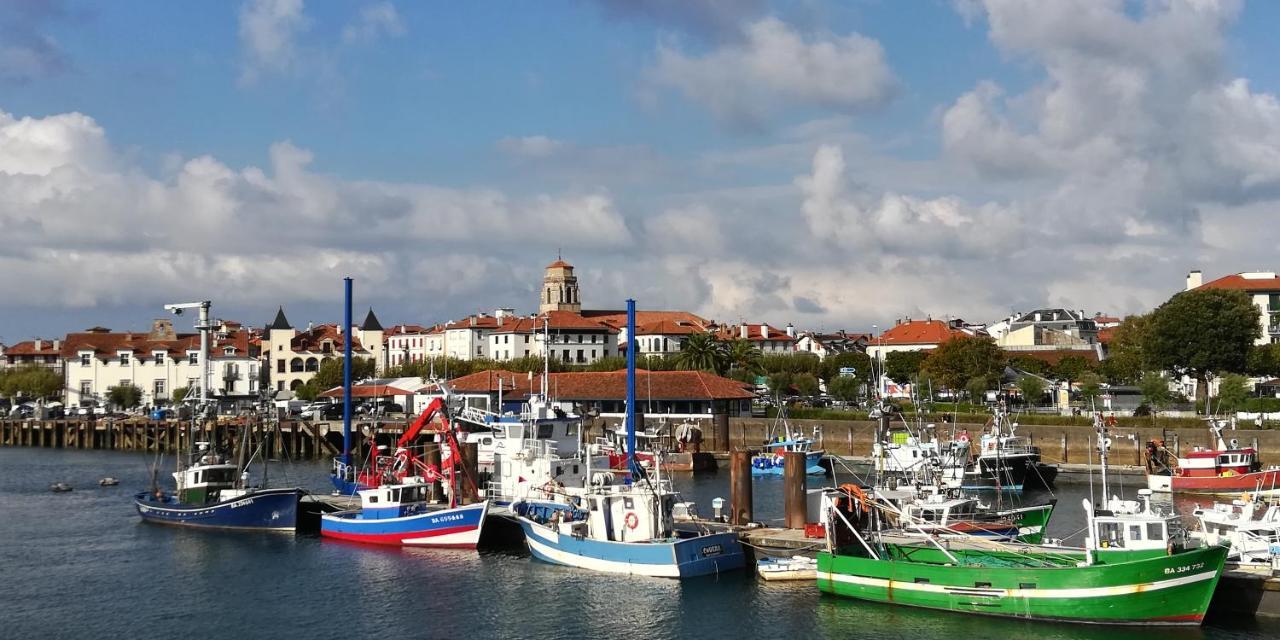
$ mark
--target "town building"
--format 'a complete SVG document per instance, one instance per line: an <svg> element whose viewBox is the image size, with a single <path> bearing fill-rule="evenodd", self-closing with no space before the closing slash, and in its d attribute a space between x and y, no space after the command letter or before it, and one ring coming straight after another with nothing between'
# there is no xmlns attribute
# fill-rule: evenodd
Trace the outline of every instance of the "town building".
<svg viewBox="0 0 1280 640"><path fill-rule="evenodd" d="M721 341L745 340L758 348L765 355L790 355L796 353L797 335L794 326L788 324L785 329L778 329L765 323L755 324L746 322L735 325L723 325L715 328L714 332Z"/></svg>
<svg viewBox="0 0 1280 640"><path fill-rule="evenodd" d="M1260 311L1261 336L1256 340L1256 344L1280 343L1280 279L1275 272L1244 272L1225 276L1203 284L1201 271L1196 270L1189 273L1186 280L1186 291L1199 288L1238 290L1248 295Z"/></svg>
<svg viewBox="0 0 1280 640"><path fill-rule="evenodd" d="M869 333L850 333L842 330L834 333L800 332L796 345L796 353L811 353L824 360L827 356L845 353L865 352L867 345L872 337Z"/></svg>
<svg viewBox="0 0 1280 640"><path fill-rule="evenodd" d="M1024 313L1016 313L1001 321L987 327L987 333L996 340L997 345L1010 352L1049 351L1074 351L1093 352L1101 356L1101 345L1099 341L1099 330L1093 317L1086 316L1084 312L1059 308L1046 308Z"/></svg>
<svg viewBox="0 0 1280 640"><path fill-rule="evenodd" d="M434 328L430 328L409 324L401 324L392 327L384 333L384 357L383 370L409 363L424 361L429 358L430 334Z"/></svg>
<svg viewBox="0 0 1280 640"><path fill-rule="evenodd" d="M384 330L371 308L363 323L344 332L341 324L324 324L308 326L304 331L295 330L289 323L281 307L272 323L266 327L263 343L263 358L268 367L271 386L274 391L294 390L315 376L323 361L343 357L346 337L351 336L353 358L373 358L377 370L382 370L386 363L385 346L383 339Z"/></svg>
<svg viewBox="0 0 1280 640"><path fill-rule="evenodd" d="M132 385L141 389L143 406L158 406L170 403L175 389L187 387L193 394L199 385L200 373L199 363L200 337L194 333L176 334L169 319L156 319L150 332L114 332L98 327L85 332L68 334L61 345L67 406L83 406L106 403L110 387ZM210 336L208 370L208 394L225 406L253 403L259 394L259 353L254 345L255 337L238 323L218 321Z"/></svg>
<svg viewBox="0 0 1280 640"><path fill-rule="evenodd" d="M918 351L935 349L942 343L955 337L975 335L974 331L958 328L951 322L930 319L922 320L914 320L908 318L898 320L895 325L869 341L867 345L867 354L874 359L882 361L887 354L897 351Z"/></svg>
<svg viewBox="0 0 1280 640"><path fill-rule="evenodd" d="M39 338L6 346L0 343L0 371L35 366L48 368L61 375L63 371L63 362L61 354L62 339L47 340Z"/></svg>
<svg viewBox="0 0 1280 640"><path fill-rule="evenodd" d="M574 267L560 258L546 267L539 309L539 313L545 313L551 311L562 311L577 312L581 311L580 295L577 278L573 273Z"/></svg>

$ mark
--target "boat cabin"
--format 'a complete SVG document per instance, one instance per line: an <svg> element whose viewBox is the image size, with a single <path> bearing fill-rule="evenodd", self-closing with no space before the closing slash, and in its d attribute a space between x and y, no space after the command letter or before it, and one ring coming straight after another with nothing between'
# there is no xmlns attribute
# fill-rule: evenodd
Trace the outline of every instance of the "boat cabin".
<svg viewBox="0 0 1280 640"><path fill-rule="evenodd" d="M1107 508L1094 510L1090 519L1086 547L1098 551L1157 551L1166 552L1172 546L1180 548L1187 546L1188 538L1179 516L1171 511L1167 513L1158 513L1150 507L1151 489L1140 489L1138 501L1122 500L1113 496L1107 503ZM1086 498L1085 503L1086 514L1091 512L1091 506Z"/></svg>
<svg viewBox="0 0 1280 640"><path fill-rule="evenodd" d="M1186 477L1215 477L1229 475L1240 475L1260 471L1261 467L1256 450L1252 448L1232 448L1221 450L1206 450L1196 447L1184 457L1178 458L1178 475ZM1238 446L1234 438L1231 443Z"/></svg>
<svg viewBox="0 0 1280 640"><path fill-rule="evenodd" d="M426 510L430 496L430 486L421 477L406 478L405 484L384 485L370 489L358 491L361 501L361 519L380 519L395 518L418 514Z"/></svg>
<svg viewBox="0 0 1280 640"><path fill-rule="evenodd" d="M601 487L585 495L583 508L588 514L586 524L593 539L621 542L639 542L672 537L675 525L673 516L676 494L660 490L657 494L637 485L613 485Z"/></svg>

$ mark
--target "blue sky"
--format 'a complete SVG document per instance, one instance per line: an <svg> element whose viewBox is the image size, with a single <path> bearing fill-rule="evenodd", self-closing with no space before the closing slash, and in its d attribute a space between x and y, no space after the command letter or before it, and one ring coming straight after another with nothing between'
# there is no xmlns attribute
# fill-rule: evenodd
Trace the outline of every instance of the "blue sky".
<svg viewBox="0 0 1280 640"><path fill-rule="evenodd" d="M1273 232L1263 232L1280 189L1280 125L1275 3L967 0L948 1L584 0L476 3L268 0L199 3L0 0L0 147L0 265L12 276L0 288L0 342L100 325L142 327L164 301L210 296L226 316L264 324L279 303L299 322L336 318L343 274L355 275L362 303L375 306L385 322L429 323L503 305L531 311L541 267L560 250L579 267L588 305L614 308L629 294L646 306L688 309L721 320L857 329L905 315L954 315L992 321L1014 309L1053 305L1116 313L1144 310L1168 297L1189 268L1214 273L1275 268Z"/></svg>

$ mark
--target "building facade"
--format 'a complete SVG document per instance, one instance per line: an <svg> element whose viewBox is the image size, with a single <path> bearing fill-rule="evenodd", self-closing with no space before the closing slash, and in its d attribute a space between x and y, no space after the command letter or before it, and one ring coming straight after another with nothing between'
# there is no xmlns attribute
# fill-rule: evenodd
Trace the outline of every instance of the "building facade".
<svg viewBox="0 0 1280 640"><path fill-rule="evenodd" d="M0 371L12 369L18 369L33 366L38 366L50 369L59 374L63 373L63 361L61 353L62 340L58 339L51 340L35 339L10 345L0 345Z"/></svg>
<svg viewBox="0 0 1280 640"><path fill-rule="evenodd" d="M263 344L263 359L267 365L271 386L274 391L294 390L315 376L324 360L343 358L346 338L351 337L353 358L373 358L376 370L381 371L387 361L383 336L385 332L371 308L362 324L345 332L340 324L313 325L302 331L295 330L289 323L281 307L274 320L266 329Z"/></svg>
<svg viewBox="0 0 1280 640"><path fill-rule="evenodd" d="M1246 272L1224 276L1207 283L1202 283L1202 274L1199 270L1188 273L1185 289L1210 288L1237 290L1244 292L1260 310L1261 336L1256 340L1256 344L1280 343L1280 279L1275 272Z"/></svg>

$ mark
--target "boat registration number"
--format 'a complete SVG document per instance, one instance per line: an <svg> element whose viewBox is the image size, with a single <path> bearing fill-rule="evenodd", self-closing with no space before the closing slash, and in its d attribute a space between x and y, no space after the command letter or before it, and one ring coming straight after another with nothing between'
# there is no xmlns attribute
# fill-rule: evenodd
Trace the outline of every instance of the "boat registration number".
<svg viewBox="0 0 1280 640"><path fill-rule="evenodd" d="M723 552L722 545L716 544L703 547L701 550L702 556L712 556L719 555Z"/></svg>
<svg viewBox="0 0 1280 640"><path fill-rule="evenodd" d="M1205 563L1199 563L1177 567L1171 567L1163 569L1165 574L1178 574L1185 573L1205 568Z"/></svg>

